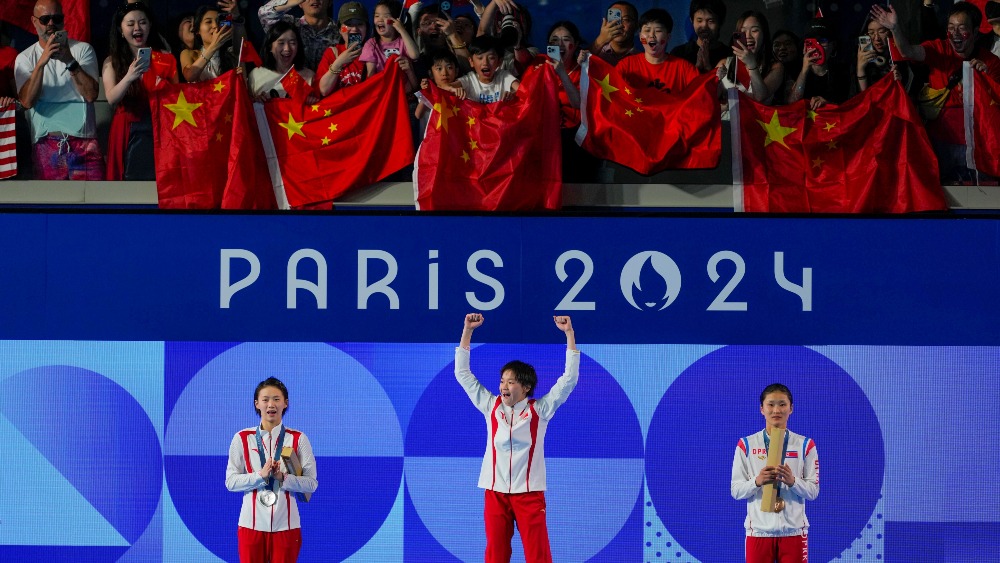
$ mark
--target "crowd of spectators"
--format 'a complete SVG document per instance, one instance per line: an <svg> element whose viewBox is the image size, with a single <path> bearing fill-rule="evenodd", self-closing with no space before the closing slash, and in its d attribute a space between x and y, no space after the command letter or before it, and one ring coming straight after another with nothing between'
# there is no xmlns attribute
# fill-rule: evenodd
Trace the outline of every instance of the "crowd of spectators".
<svg viewBox="0 0 1000 563"><path fill-rule="evenodd" d="M371 12L359 1L346 2L333 11L332 0L269 0L253 14L241 14L237 0L220 0L179 18L175 28L160 28L152 9L141 1L123 3L115 12L105 60L99 61L92 45L67 37L61 0L37 0L30 19L39 39L19 53L8 47L0 48L0 106L17 103L30 127L32 175L38 179L155 179L153 132L147 94L159 81L201 82L235 69L244 74L256 102L287 96L280 80L293 68L314 90L315 99L358 84L394 63L401 66L410 94L434 84L458 96L489 104L512 98L527 67L549 63L559 76L566 181L592 180L593 164L572 140L580 121L581 64L591 55L613 64L628 83L678 93L702 73L717 73L721 103L730 89L738 89L762 104L779 105L805 100L811 109L844 102L889 74L902 83L927 118L927 129L937 149L944 183L969 182L971 172L965 168L961 82L963 62L1000 82L1000 0L987 0L984 12L964 0L948 7L943 27L925 8L924 37L906 37L895 9L875 4L852 44L840 44L841 31L820 13L808 22L802 37L785 28L772 33L765 13L749 10L736 17L733 37L721 37L728 10L723 0L691 0L689 13L691 38L668 52L671 36L679 32L669 12L655 7L642 13L628 1L613 2L602 15L596 38L588 44L576 23L562 19L549 27L544 39L551 50L540 50L531 44L532 20L529 10L515 0L455 1L472 7L460 13L450 5L377 0ZM101 87L114 111L104 155L98 142L94 108ZM247 69L240 55L251 41L246 23L249 16L259 18L265 40L256 45L264 64ZM413 99L415 131L430 111ZM980 30L984 20L993 27L989 32Z"/></svg>

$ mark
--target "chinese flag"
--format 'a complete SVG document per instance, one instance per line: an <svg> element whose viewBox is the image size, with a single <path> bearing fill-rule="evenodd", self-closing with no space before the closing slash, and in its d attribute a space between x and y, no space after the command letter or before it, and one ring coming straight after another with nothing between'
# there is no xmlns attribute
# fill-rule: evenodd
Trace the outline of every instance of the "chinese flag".
<svg viewBox="0 0 1000 563"><path fill-rule="evenodd" d="M434 106L413 172L413 180L417 194L417 209L429 211L444 210L477 211L524 211L559 208L562 204L562 148L559 130L559 103L555 71L547 63L526 72L514 100L489 104L460 99L431 85L424 94Z"/></svg>
<svg viewBox="0 0 1000 563"><path fill-rule="evenodd" d="M241 47L239 55L239 63L242 64L246 63L254 65L254 67L263 67L263 61L250 41L244 38L241 43Z"/></svg>
<svg viewBox="0 0 1000 563"><path fill-rule="evenodd" d="M591 57L582 65L581 86L582 123L577 133L576 142L594 156L621 164L645 175L651 175L666 169L684 169L715 168L721 156L721 123L716 73L707 73L688 86L682 93L669 94L652 87L637 87L626 84L614 67L597 57Z"/></svg>
<svg viewBox="0 0 1000 563"><path fill-rule="evenodd" d="M175 85L163 82L150 100L155 144L157 185L160 209L274 209L276 204L247 89L242 77L233 70L216 79L199 83Z"/></svg>
<svg viewBox="0 0 1000 563"><path fill-rule="evenodd" d="M966 99L966 132L971 130L972 136L967 135L969 148L967 152L973 159L967 166L992 176L1000 177L1000 84L985 73L972 70L968 62L964 64L965 82L963 90Z"/></svg>
<svg viewBox="0 0 1000 563"><path fill-rule="evenodd" d="M264 141L268 159L278 173L274 177L275 193L287 199L278 205L298 207L333 200L349 190L369 185L411 164L414 154L412 135L404 89L404 78L393 58L384 71L355 86L340 89L316 104L304 105L293 99L279 99L263 104L269 132Z"/></svg>
<svg viewBox="0 0 1000 563"><path fill-rule="evenodd" d="M61 4L65 18L65 28L69 38L85 42L90 42L90 0L62 0ZM35 29L31 19L36 0L5 0L0 11L0 21L5 21L21 28L31 33L35 33Z"/></svg>
<svg viewBox="0 0 1000 563"><path fill-rule="evenodd" d="M734 181L737 210L757 212L882 213L904 213L947 209L944 194L939 182L937 160L919 115L900 84L889 75L840 106L828 105L816 111L809 110L804 101L776 108L758 104L744 94L731 91L730 95L734 158Z"/></svg>

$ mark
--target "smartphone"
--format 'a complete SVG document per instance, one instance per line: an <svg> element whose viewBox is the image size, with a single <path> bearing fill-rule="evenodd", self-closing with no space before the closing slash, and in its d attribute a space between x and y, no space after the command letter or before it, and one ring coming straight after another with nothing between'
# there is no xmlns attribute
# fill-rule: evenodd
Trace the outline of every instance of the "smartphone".
<svg viewBox="0 0 1000 563"><path fill-rule="evenodd" d="M804 51L815 50L812 60L814 64L820 65L824 64L826 55L825 50L821 44L814 38L806 38L804 41Z"/></svg>
<svg viewBox="0 0 1000 563"><path fill-rule="evenodd" d="M872 38L866 35L858 36L858 44L861 51L872 51L874 48L872 44Z"/></svg>
<svg viewBox="0 0 1000 563"><path fill-rule="evenodd" d="M358 33L350 33L348 36L348 48L356 44L360 47L363 42L363 36Z"/></svg>
<svg viewBox="0 0 1000 563"><path fill-rule="evenodd" d="M58 30L51 35L55 38L55 42L64 45L68 44L68 38L66 30Z"/></svg>
<svg viewBox="0 0 1000 563"><path fill-rule="evenodd" d="M228 27L232 27L233 19L233 15L228 13L223 15L219 16L218 23L218 28Z"/></svg>
<svg viewBox="0 0 1000 563"><path fill-rule="evenodd" d="M732 36L731 42L731 46L736 46L738 42L743 45L744 48L746 48L747 42L747 37L745 32L738 31L740 32L734 32Z"/></svg>
<svg viewBox="0 0 1000 563"><path fill-rule="evenodd" d="M621 21L622 17L622 13L621 9L617 8L609 8L607 14L607 19L608 23L616 21Z"/></svg>
<svg viewBox="0 0 1000 563"><path fill-rule="evenodd" d="M561 60L561 56L560 47L557 45L547 45L547 55L552 59L557 61Z"/></svg>
<svg viewBox="0 0 1000 563"><path fill-rule="evenodd" d="M151 48L147 47L142 47L138 49L137 59L143 62L146 67L148 67L150 63L151 57Z"/></svg>

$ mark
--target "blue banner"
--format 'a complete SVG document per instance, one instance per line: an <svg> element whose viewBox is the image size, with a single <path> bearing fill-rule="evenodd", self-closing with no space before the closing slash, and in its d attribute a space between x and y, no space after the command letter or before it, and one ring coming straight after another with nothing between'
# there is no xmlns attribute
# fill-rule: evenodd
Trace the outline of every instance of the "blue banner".
<svg viewBox="0 0 1000 563"><path fill-rule="evenodd" d="M458 339L458 317L477 310L489 317L491 342L555 342L545 319L554 314L570 314L593 340L609 343L1000 345L998 226L997 219L738 218L674 216L564 217L474 217L407 215L282 216L123 214L9 214L0 215L0 233L6 241L0 276L0 338L141 340L450 342Z"/></svg>

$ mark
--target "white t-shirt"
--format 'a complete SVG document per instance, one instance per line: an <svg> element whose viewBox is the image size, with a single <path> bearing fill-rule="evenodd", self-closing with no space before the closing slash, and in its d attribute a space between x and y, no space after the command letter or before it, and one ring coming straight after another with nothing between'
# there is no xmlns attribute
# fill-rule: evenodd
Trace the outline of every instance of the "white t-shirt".
<svg viewBox="0 0 1000 563"><path fill-rule="evenodd" d="M517 81L516 77L508 71L499 68L494 75L493 81L489 83L482 83L478 78L475 72L470 72L458 79L466 93L468 99L482 103L494 103L499 102L504 94L511 91L513 83Z"/></svg>
<svg viewBox="0 0 1000 563"><path fill-rule="evenodd" d="M96 121L93 103L88 103L76 89L66 63L55 59L49 59L43 72L42 86L39 97L33 107L26 112L31 126L32 139L36 140L50 133L60 132L70 136L84 138L94 138L96 133ZM43 51L41 45L36 42L20 53L16 58L14 72L18 92L29 79ZM98 65L93 48L88 44L70 39L69 44L70 52L75 60L79 63L83 72L98 81Z"/></svg>

